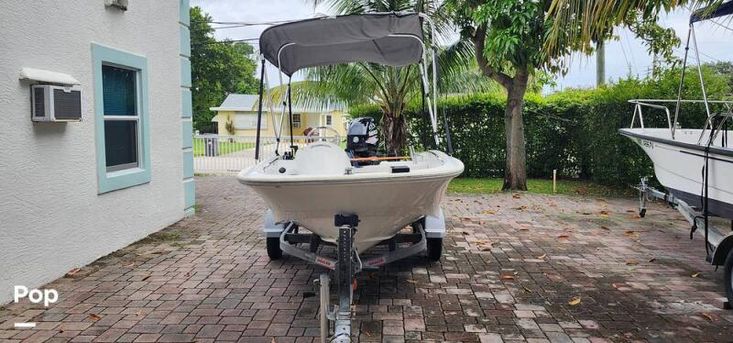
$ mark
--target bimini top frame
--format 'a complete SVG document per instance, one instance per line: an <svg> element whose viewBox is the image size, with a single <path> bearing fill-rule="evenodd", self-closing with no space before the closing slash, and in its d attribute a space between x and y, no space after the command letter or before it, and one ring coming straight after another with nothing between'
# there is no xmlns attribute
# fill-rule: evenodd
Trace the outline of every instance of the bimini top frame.
<svg viewBox="0 0 733 343"><path fill-rule="evenodd" d="M286 108L291 108L290 79L295 72L310 67L359 62L373 63L397 67L420 63L421 80L425 90L434 137L438 145L437 124L437 68L434 48L427 50L423 32L423 23L429 23L432 37L435 37L435 28L428 16L421 13L391 12L316 18L273 26L265 30L260 37L259 43L262 57L262 67L257 136L255 158L259 160L259 150L265 60L269 62L280 70L280 85L283 86L282 73L289 78L287 91L282 102L283 108L280 119L281 129ZM428 81L428 62L432 62L432 88ZM278 144L280 134L276 131Z"/></svg>
<svg viewBox="0 0 733 343"><path fill-rule="evenodd" d="M703 103L706 111L707 119L697 143L703 145L706 131L711 130L715 133L707 136L708 143L713 142L727 120L733 120L733 100L709 100L702 72L702 62L699 55L695 31L695 24L702 21L710 20L714 22L715 18L733 15L733 0L716 5L696 10L690 16L684 56L677 96L676 100L654 99L634 99L628 101L635 105L633 118L630 127L634 128L637 116L640 122L640 127L644 129L644 122L642 111L643 107L664 110L672 139L675 139L675 133L678 127L679 114L683 103ZM697 100L683 99L684 86L691 43L694 50L694 56L697 63L697 72L703 99ZM711 110L711 104L723 105L725 112L715 115ZM667 103L675 103L674 114L670 113ZM714 121L716 117L720 121L716 129ZM725 29L731 30L727 27L717 24Z"/></svg>
<svg viewBox="0 0 733 343"><path fill-rule="evenodd" d="M677 121L679 116L684 88L684 82L690 45L691 40L694 47L696 61L699 80L707 117L706 125L703 130L703 134L706 129L714 130L714 125L711 120L712 115L710 107L711 101L708 99L702 72L702 64L699 54L694 26L695 23L706 20L712 20L719 17L727 16L733 14L733 1L729 1L710 7L702 8L694 11L690 17L688 35L686 40L685 53L682 66L681 77L678 89L678 95L675 110L674 118L671 123L672 138L675 139L675 130ZM709 141L713 142L713 135L711 131ZM701 134L700 144L703 138Z"/></svg>

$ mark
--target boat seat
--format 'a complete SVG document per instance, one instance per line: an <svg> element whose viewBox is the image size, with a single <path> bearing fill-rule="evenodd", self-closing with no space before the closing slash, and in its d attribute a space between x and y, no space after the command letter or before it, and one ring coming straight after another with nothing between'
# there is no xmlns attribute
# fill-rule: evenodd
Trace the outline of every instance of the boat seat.
<svg viewBox="0 0 733 343"><path fill-rule="evenodd" d="M351 162L347 154L338 146L332 143L326 142L317 142L310 144L298 151L295 157L295 163L298 173L302 175L341 175L345 173L346 169L351 167Z"/></svg>

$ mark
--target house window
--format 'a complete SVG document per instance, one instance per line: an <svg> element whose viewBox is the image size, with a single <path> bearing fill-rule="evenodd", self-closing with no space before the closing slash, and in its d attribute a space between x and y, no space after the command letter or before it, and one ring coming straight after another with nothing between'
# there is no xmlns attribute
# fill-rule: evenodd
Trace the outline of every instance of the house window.
<svg viewBox="0 0 733 343"><path fill-rule="evenodd" d="M257 128L258 114L252 114L237 112L234 117L234 125L235 129L240 130L255 129ZM267 129L268 122L269 118L264 113L261 122L261 129Z"/></svg>
<svg viewBox="0 0 733 343"><path fill-rule="evenodd" d="M292 115L292 120L294 129L295 128L300 128L301 126L301 114L297 113Z"/></svg>
<svg viewBox="0 0 733 343"><path fill-rule="evenodd" d="M92 43L92 54L94 73L97 169L99 194L150 182L150 158L148 142L148 112L147 61L145 57L98 45Z"/></svg>
<svg viewBox="0 0 733 343"><path fill-rule="evenodd" d="M325 125L330 127L331 125L332 127L332 115L326 115L325 118Z"/></svg>
<svg viewBox="0 0 733 343"><path fill-rule="evenodd" d="M104 120L105 164L107 172L111 172L139 167L139 123L140 119L138 107L139 107L137 92L138 88L137 81L138 77L137 71L108 65L102 65L102 76Z"/></svg>

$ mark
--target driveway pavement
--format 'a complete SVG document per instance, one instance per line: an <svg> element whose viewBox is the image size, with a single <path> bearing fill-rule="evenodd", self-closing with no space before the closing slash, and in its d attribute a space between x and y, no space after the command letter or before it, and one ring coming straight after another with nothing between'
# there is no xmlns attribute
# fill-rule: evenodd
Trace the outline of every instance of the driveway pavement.
<svg viewBox="0 0 733 343"><path fill-rule="evenodd" d="M635 199L609 199L521 194L502 194L487 196L450 196L445 202L449 228L441 263L430 263L421 257L412 257L375 272L363 272L359 277L355 325L360 341L543 342L615 342L638 341L661 342L733 341L733 313L722 309L722 273L705 264L702 240L688 240L688 225L676 211L658 205L651 207L643 220L635 214ZM229 341L252 342L313 342L318 334L317 297L303 298L322 269L288 257L274 263L268 260L260 231L263 201L229 176L197 178L198 214L144 240L116 252L46 286L60 291L60 301L46 309L26 303L10 305L0 310L0 341L197 342ZM37 321L35 329L14 329L13 322Z"/></svg>

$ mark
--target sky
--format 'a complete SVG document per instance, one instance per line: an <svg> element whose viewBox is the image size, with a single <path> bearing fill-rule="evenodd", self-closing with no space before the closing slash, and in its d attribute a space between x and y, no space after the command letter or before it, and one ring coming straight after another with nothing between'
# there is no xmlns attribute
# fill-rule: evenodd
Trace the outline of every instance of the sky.
<svg viewBox="0 0 733 343"><path fill-rule="evenodd" d="M310 1L302 0L191 0L191 6L199 6L212 17L215 22L240 22L257 23L311 18L325 14L331 14L325 5L314 7ZM648 74L652 60L642 42L636 39L632 33L624 28L616 31L617 39L606 44L606 79L612 81L630 75L643 77ZM730 43L732 32L710 21L696 24L697 41L701 53L700 57L703 62L728 61L733 60L733 47ZM595 57L576 54L571 57L569 72L564 76L557 76L555 90L568 88L591 87L595 86ZM674 28L683 43L687 35L689 10L681 8L660 18L660 25ZM267 26L251 26L238 28L218 29L214 36L219 40L228 39L243 39L258 38L260 34ZM269 66L267 72L270 84L274 85L277 81L278 73L274 67ZM675 52L680 58L684 53L684 46L680 46ZM731 27L731 21L718 19L718 23Z"/></svg>

